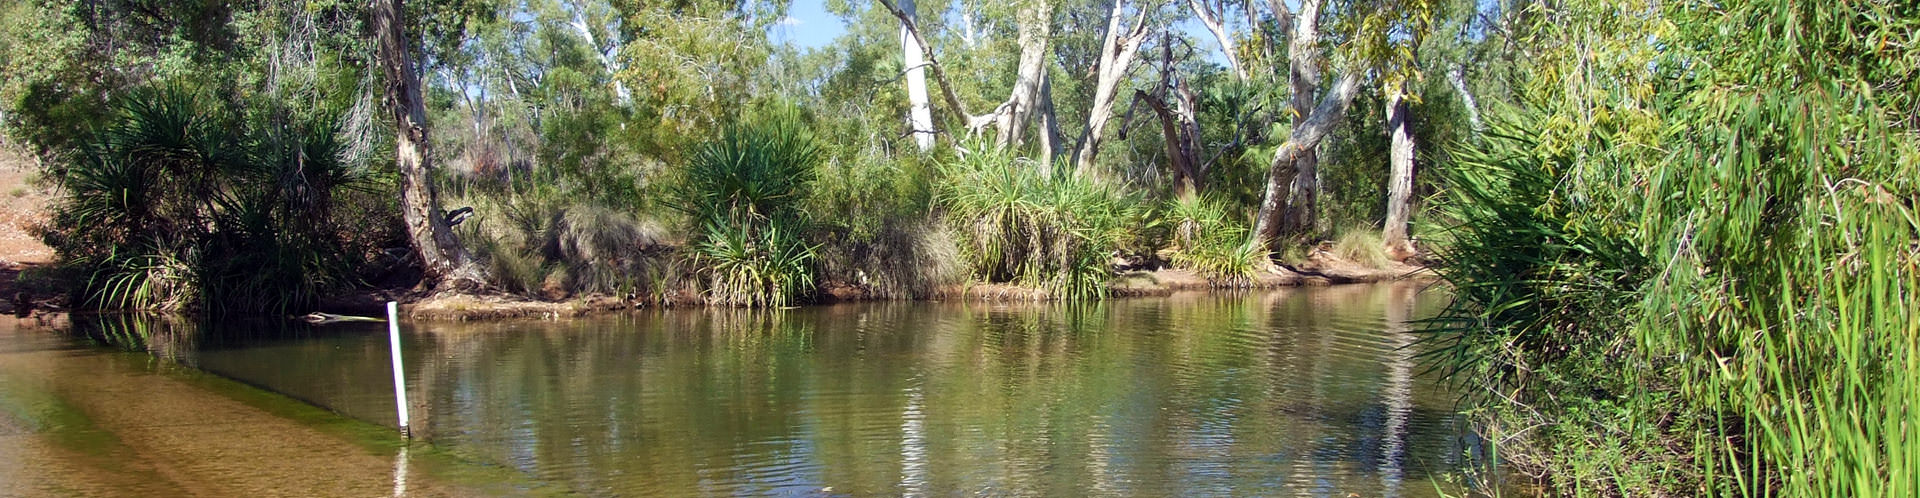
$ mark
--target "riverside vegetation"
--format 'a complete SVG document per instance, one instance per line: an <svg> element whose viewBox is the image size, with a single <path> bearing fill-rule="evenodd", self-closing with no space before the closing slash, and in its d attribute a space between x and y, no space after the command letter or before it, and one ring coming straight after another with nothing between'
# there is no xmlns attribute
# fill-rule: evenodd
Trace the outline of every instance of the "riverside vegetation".
<svg viewBox="0 0 1920 498"><path fill-rule="evenodd" d="M1230 288L1331 258L1373 266L1426 262L1450 285L1454 305L1427 325L1428 365L1467 389L1459 407L1483 420L1507 464L1561 494L1601 496L1899 496L1920 494L1916 286L1920 286L1920 144L1920 9L1906 2L1474 1L1458 0L827 2L846 32L816 48L786 44L788 2L380 1L95 3L0 0L0 118L9 146L31 149L65 197L41 231L61 260L35 277L63 283L72 307L282 315L315 308L325 297L374 288L497 293L552 300L599 294L639 302L778 308L836 296L923 299L967 282L1014 285L1071 301L1103 298L1121 271L1176 267Z"/></svg>

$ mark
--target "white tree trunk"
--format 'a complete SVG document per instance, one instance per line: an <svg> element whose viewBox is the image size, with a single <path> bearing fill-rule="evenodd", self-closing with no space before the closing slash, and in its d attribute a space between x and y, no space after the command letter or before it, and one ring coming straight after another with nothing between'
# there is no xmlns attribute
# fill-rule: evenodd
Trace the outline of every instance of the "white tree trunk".
<svg viewBox="0 0 1920 498"><path fill-rule="evenodd" d="M1483 129L1480 115L1476 100L1467 85L1464 75L1464 66L1456 66L1448 72L1448 79L1458 94L1466 108L1471 128L1476 133Z"/></svg>
<svg viewBox="0 0 1920 498"><path fill-rule="evenodd" d="M909 25L904 24L899 32L903 53L907 91L910 104L908 123L916 144L922 152L930 151L934 143L935 130L931 114L931 106L925 76L926 59L923 55L925 51L917 34L911 30ZM914 0L900 0L900 8L909 18L913 15L916 7Z"/></svg>
<svg viewBox="0 0 1920 498"><path fill-rule="evenodd" d="M1281 232L1281 216L1286 208L1288 191L1296 176L1307 174L1294 168L1303 156L1310 153L1333 129L1358 91L1360 80L1359 72L1349 72L1338 79L1331 90L1311 112L1307 119L1296 124L1287 142L1279 146L1272 161L1260 211L1256 221L1256 235L1270 244L1276 241Z"/></svg>
<svg viewBox="0 0 1920 498"><path fill-rule="evenodd" d="M1318 23L1323 0L1302 0L1298 11L1288 16L1289 11L1282 0L1269 0L1283 31L1289 35L1289 84L1295 125L1289 140L1277 150L1269 172L1269 180L1257 218L1255 234L1271 246L1282 233L1298 233L1311 230L1318 192L1316 147L1343 115L1359 84L1359 72L1351 72L1339 78L1330 94L1316 100L1315 95L1321 79L1320 33Z"/></svg>
<svg viewBox="0 0 1920 498"><path fill-rule="evenodd" d="M612 81L617 99L620 104L625 105L631 102L631 94L617 74L623 69L614 56L619 50L618 41L608 40L607 46L603 46L587 23L585 15L578 9L571 11L572 18L569 23L584 39L586 43L593 51Z"/></svg>
<svg viewBox="0 0 1920 498"><path fill-rule="evenodd" d="M1052 96L1051 78L1043 71L1043 78L1041 84L1038 114L1040 121L1041 135L1042 165L1049 172L1053 171L1054 160L1065 152L1065 146L1063 142L1063 134L1059 126Z"/></svg>
<svg viewBox="0 0 1920 498"><path fill-rule="evenodd" d="M486 285L486 275L452 230L439 210L437 197L431 181L432 162L431 143L428 139L428 123L418 74L414 67L406 40L401 0L372 0L373 35L376 39L376 60L386 77L385 94L395 120L396 136L396 164L400 173L401 212L411 242L425 272L426 282L436 287L449 283L456 289L469 290Z"/></svg>
<svg viewBox="0 0 1920 498"><path fill-rule="evenodd" d="M1017 78L1008 100L998 109L996 125L998 129L996 145L1003 149L1010 147L1018 148L1023 141L1025 131L1041 105L1041 90L1046 86L1046 51L1051 32L1050 27L1051 13L1045 1L1033 1L1019 11L1016 43L1020 48L1017 70Z"/></svg>
<svg viewBox="0 0 1920 498"><path fill-rule="evenodd" d="M1292 24L1295 30L1290 37L1289 58L1289 82L1291 90L1291 106L1296 114L1295 125L1311 118L1321 77L1320 32L1318 22L1323 0L1303 0ZM1308 232L1313 229L1319 187L1317 145L1315 140L1315 145L1309 147L1294 160L1292 181L1288 187L1285 208L1281 213L1280 232L1295 234Z"/></svg>
<svg viewBox="0 0 1920 498"><path fill-rule="evenodd" d="M1207 5L1203 0L1188 0L1189 5L1196 16L1214 37L1216 41L1221 47L1226 60L1230 69L1240 81L1245 81L1249 78L1249 74L1240 61L1233 35L1226 28L1224 24L1224 8L1217 10L1212 6Z"/></svg>
<svg viewBox="0 0 1920 498"><path fill-rule="evenodd" d="M1383 232L1386 253L1395 261L1404 260L1416 254L1409 236L1410 203L1415 162L1415 145L1410 122L1410 108L1407 102L1404 83L1390 97L1386 110L1386 124L1390 137L1390 172L1387 211Z"/></svg>
<svg viewBox="0 0 1920 498"><path fill-rule="evenodd" d="M1096 86L1088 117L1088 124L1081 137L1075 155L1076 172L1083 175L1090 172L1103 139L1106 126L1110 120L1117 100L1118 89L1131 65L1138 48L1148 35L1143 11L1123 33L1122 19L1125 3L1116 0L1109 14L1108 24L1097 67Z"/></svg>

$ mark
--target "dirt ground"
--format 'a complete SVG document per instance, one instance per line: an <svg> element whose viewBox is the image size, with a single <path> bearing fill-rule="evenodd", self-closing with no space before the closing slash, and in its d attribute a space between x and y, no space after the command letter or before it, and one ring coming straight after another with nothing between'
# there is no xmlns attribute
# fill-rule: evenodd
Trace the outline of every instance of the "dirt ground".
<svg viewBox="0 0 1920 498"><path fill-rule="evenodd" d="M32 227L44 221L55 196L52 190L36 180L39 176L37 164L26 154L10 146L0 145L0 266L15 271L22 265L46 264L54 255L52 249L43 244L33 233Z"/></svg>

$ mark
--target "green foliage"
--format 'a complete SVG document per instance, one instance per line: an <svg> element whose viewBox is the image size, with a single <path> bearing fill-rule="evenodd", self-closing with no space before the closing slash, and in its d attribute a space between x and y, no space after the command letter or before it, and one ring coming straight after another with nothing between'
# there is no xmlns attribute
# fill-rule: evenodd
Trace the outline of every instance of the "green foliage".
<svg viewBox="0 0 1920 498"><path fill-rule="evenodd" d="M1262 245L1252 241L1245 217L1230 214L1224 202L1205 197L1192 197L1170 201L1162 219L1172 225L1170 262L1177 267L1193 270L1214 281L1229 284L1242 284L1250 282L1267 263L1271 253Z"/></svg>
<svg viewBox="0 0 1920 498"><path fill-rule="evenodd" d="M651 279L667 265L665 230L628 212L550 192L537 192L502 198L484 194L453 200L473 206L476 214L455 228L465 241L471 241L471 250L487 264L501 289L531 297L554 298L587 293L620 294L656 289Z"/></svg>
<svg viewBox="0 0 1920 498"><path fill-rule="evenodd" d="M1090 180L1062 174L1046 175L1036 163L997 152L978 152L940 165L942 176L937 198L960 242L962 254L978 277L991 282L1014 282L1050 290L1067 299L1103 298L1112 270L1110 260L1134 233L1129 229L1146 216L1141 203Z"/></svg>
<svg viewBox="0 0 1920 498"><path fill-rule="evenodd" d="M347 283L349 239L331 217L335 194L365 185L367 172L347 152L338 120L273 124L246 121L198 91L171 86L137 91L127 99L116 122L82 144L61 180L66 192L44 237L66 263L89 269L93 276L80 292L87 305L106 308L194 309L223 314L285 312L313 304L320 292Z"/></svg>
<svg viewBox="0 0 1920 498"><path fill-rule="evenodd" d="M717 304L751 307L783 307L797 297L813 290L814 285L812 265L815 249L776 224L764 227L726 223L716 220L704 228L706 238L693 248L707 266L709 300Z"/></svg>
<svg viewBox="0 0 1920 498"><path fill-rule="evenodd" d="M860 286L873 297L889 299L932 297L942 286L956 283L966 276L951 235L932 219L935 171L928 161L917 155L885 158L861 154L850 160L823 165L806 204L807 212L834 214L814 218L808 238L819 242L819 269L822 280Z"/></svg>
<svg viewBox="0 0 1920 498"><path fill-rule="evenodd" d="M728 125L717 138L698 147L674 189L674 207L690 216L701 227L694 253L704 261L709 278L708 300L720 304L775 307L785 305L813 288L812 264L815 248L800 240L795 233L805 228L807 219L799 209L816 175L819 149L809 128L796 108L778 106L745 116L740 123Z"/></svg>
<svg viewBox="0 0 1920 498"><path fill-rule="evenodd" d="M1449 215L1460 222L1440 269L1460 296L1433 334L1435 365L1488 395L1479 399L1504 427L1553 427L1526 440L1521 463L1547 472L1554 488L1581 495L1904 496L1920 492L1920 448L1911 399L1920 390L1916 296L1920 290L1920 222L1913 209L1920 200L1920 125L1910 121L1911 98L1920 87L1911 77L1920 48L1891 42L1886 33L1914 31L1920 12L1909 6L1757 1L1728 5L1687 2L1660 5L1571 2L1530 28L1539 71L1518 89L1526 107L1495 114L1483 142L1451 151L1462 162L1445 173Z"/></svg>

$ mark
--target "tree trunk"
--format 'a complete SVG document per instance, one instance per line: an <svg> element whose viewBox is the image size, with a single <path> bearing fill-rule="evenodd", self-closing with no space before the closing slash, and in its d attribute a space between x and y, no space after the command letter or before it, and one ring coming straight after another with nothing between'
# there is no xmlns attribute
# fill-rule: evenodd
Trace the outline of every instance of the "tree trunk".
<svg viewBox="0 0 1920 498"><path fill-rule="evenodd" d="M1249 74L1240 61L1235 42L1231 33L1227 31L1224 22L1224 4L1217 11L1214 6L1207 5L1204 0L1188 0L1189 5L1196 17L1210 32L1221 47L1229 68L1239 81L1245 81L1249 78Z"/></svg>
<svg viewBox="0 0 1920 498"><path fill-rule="evenodd" d="M1410 124L1410 108L1407 101L1403 83L1390 98L1386 110L1387 126L1390 137L1390 172L1387 211L1383 234L1386 254L1395 261L1402 261L1414 255L1415 250L1409 236L1410 201L1414 168L1415 145Z"/></svg>
<svg viewBox="0 0 1920 498"><path fill-rule="evenodd" d="M1294 128L1288 141L1277 150L1256 222L1256 235L1273 248L1282 233L1296 234L1312 230L1318 191L1316 147L1342 117L1358 86L1359 73L1351 72L1339 78L1330 94L1316 101L1315 96L1321 77L1320 32L1317 25L1323 0L1302 0L1299 11L1290 17L1282 15L1289 12L1282 0L1269 0L1283 30L1289 30L1289 67L1290 105L1294 113Z"/></svg>
<svg viewBox="0 0 1920 498"><path fill-rule="evenodd" d="M1311 118L1321 75L1320 32L1317 25L1323 0L1303 0L1295 21L1292 25L1296 31L1290 36L1289 65L1290 104L1295 113L1295 124ZM1317 140L1315 145L1307 147L1294 161L1292 181L1288 186L1285 208L1281 213L1280 232L1286 234L1300 234L1312 231L1319 190L1317 164Z"/></svg>
<svg viewBox="0 0 1920 498"><path fill-rule="evenodd" d="M403 22L401 0L372 0L372 12L377 48L377 61L386 77L385 94L394 116L396 127L396 163L400 172L401 212L411 241L425 273L424 283L430 286L469 290L485 286L486 276L450 228L438 208L438 201L430 180L432 158L424 103L421 96L420 82L409 53Z"/></svg>
<svg viewBox="0 0 1920 498"><path fill-rule="evenodd" d="M1350 72L1339 78L1332 89L1311 112L1308 118L1294 127L1288 141L1278 147L1271 165L1260 211L1257 217L1255 233L1271 247L1278 241L1282 226L1281 215L1285 212L1290 188L1295 182L1295 177L1305 173L1295 168L1333 129L1358 91L1361 76L1356 72Z"/></svg>
<svg viewBox="0 0 1920 498"><path fill-rule="evenodd" d="M1076 174L1086 175L1091 171L1107 125L1111 118L1117 97L1118 88L1131 65L1138 48L1148 35L1143 10L1123 34L1121 24L1125 3L1116 1L1111 9L1097 67L1096 86L1088 117L1088 124L1080 138L1075 154Z"/></svg>
<svg viewBox="0 0 1920 498"><path fill-rule="evenodd" d="M1040 121L1041 134L1042 164L1049 171L1053 171L1054 160L1064 154L1063 134L1059 126L1052 96L1051 77L1043 69L1038 113Z"/></svg>
<svg viewBox="0 0 1920 498"><path fill-rule="evenodd" d="M994 114L976 115L968 113L963 102L955 91L953 85L944 72L944 68L938 61L924 37L920 34L912 14L885 0L879 0L879 4L885 8L902 23L903 38L913 40L912 47L903 43L903 48L910 49L917 46L923 63L909 67L909 69L921 68L930 69L935 80L939 83L943 100L964 124L971 134L994 123Z"/></svg>
<svg viewBox="0 0 1920 498"><path fill-rule="evenodd" d="M1044 1L1035 1L1020 10L1017 31L1017 44L1020 49L1017 68L1017 79L1008 99L997 113L998 134L996 144L1000 148L1017 148L1022 144L1026 130L1041 106L1043 88L1047 88L1046 49L1050 33L1051 12ZM1038 133L1047 133L1044 129Z"/></svg>
<svg viewBox="0 0 1920 498"><path fill-rule="evenodd" d="M1175 195L1179 198L1188 198L1197 192L1197 176L1194 168L1198 162L1193 137L1188 132L1187 123L1169 107L1165 101L1159 97L1140 90L1135 90L1135 98L1147 103L1159 119L1163 136L1165 140Z"/></svg>
<svg viewBox="0 0 1920 498"><path fill-rule="evenodd" d="M904 66L906 70L905 78L910 105L908 124L915 142L921 152L930 151L934 143L935 130L931 114L931 108L925 76L926 59L923 55L924 51L917 36L907 24L903 24L899 36L903 50ZM900 0L899 9L910 18L915 12L916 6L914 0Z"/></svg>
<svg viewBox="0 0 1920 498"><path fill-rule="evenodd" d="M1483 129L1480 115L1476 100L1467 85L1464 75L1464 65L1455 67L1447 73L1449 81L1459 95L1468 114L1471 130L1477 133Z"/></svg>
<svg viewBox="0 0 1920 498"><path fill-rule="evenodd" d="M1172 32L1163 30L1166 42L1162 44L1161 78L1155 94L1136 89L1135 102L1145 102L1158 118L1166 147L1175 196L1182 199L1190 198L1198 192L1203 174L1199 169L1199 131L1195 114L1197 107L1195 98L1186 80L1176 78L1172 49ZM1120 137L1124 140L1132 118L1134 108L1130 107L1121 127ZM1170 96L1176 105L1169 105Z"/></svg>

